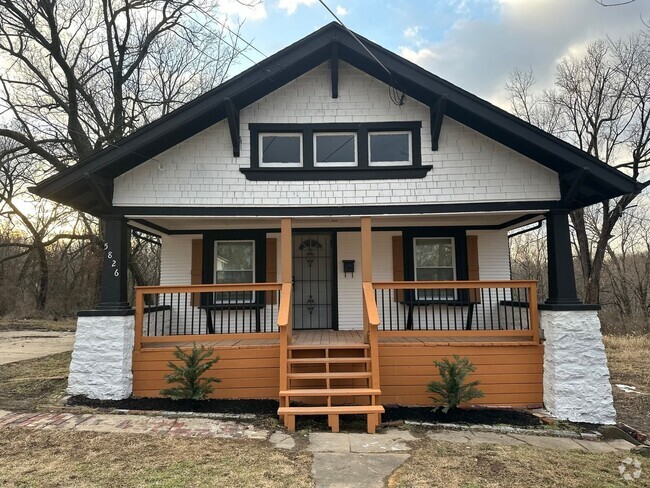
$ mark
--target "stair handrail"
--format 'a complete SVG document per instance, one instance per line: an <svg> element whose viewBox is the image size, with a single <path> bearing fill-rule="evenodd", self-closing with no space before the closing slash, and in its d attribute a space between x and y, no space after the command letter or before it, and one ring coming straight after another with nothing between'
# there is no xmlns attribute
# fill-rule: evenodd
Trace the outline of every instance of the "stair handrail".
<svg viewBox="0 0 650 488"><path fill-rule="evenodd" d="M380 324L379 315L375 298L373 286L371 282L363 282L364 323L364 328L366 340L370 347L371 369L371 387L375 389L380 389L379 364L378 329Z"/></svg>
<svg viewBox="0 0 650 488"><path fill-rule="evenodd" d="M282 284L280 295L280 301L278 309L278 314L277 323L280 334L279 349L280 358L279 359L279 391L286 391L288 387L288 347L291 343L292 331L292 318L291 307L292 285L291 281ZM288 406L288 403L285 405L286 397L279 397L280 407Z"/></svg>

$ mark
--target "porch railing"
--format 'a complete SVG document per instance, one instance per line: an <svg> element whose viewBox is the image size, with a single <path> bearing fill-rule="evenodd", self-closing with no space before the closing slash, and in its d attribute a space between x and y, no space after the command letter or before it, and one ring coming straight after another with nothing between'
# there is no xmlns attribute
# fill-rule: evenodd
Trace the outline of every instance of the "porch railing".
<svg viewBox="0 0 650 488"><path fill-rule="evenodd" d="M143 338L184 336L191 335L277 333L279 329L277 324L282 285L278 283L252 283L248 284L226 284L179 286L145 286L135 287L136 334Z"/></svg>
<svg viewBox="0 0 650 488"><path fill-rule="evenodd" d="M537 285L535 281L448 281L374 282L372 286L380 322L379 331L490 331L489 335L497 331L513 332L517 335L530 334L536 341L539 336L537 301Z"/></svg>

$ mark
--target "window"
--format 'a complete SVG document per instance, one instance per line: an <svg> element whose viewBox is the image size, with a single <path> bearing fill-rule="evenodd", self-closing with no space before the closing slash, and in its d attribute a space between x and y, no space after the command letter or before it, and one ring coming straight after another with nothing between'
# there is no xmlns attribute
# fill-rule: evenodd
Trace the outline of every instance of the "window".
<svg viewBox="0 0 650 488"><path fill-rule="evenodd" d="M289 133L287 134L278 133L274 134L260 134L260 154L259 156L260 166L273 167L298 167L302 166L302 134L298 133Z"/></svg>
<svg viewBox="0 0 650 488"><path fill-rule="evenodd" d="M357 154L356 133L316 133L314 136L314 145L315 155L314 160L315 166L329 167L332 166L357 166Z"/></svg>
<svg viewBox="0 0 650 488"><path fill-rule="evenodd" d="M414 238L414 251L415 281L448 281L455 280L456 276L455 263L454 238L442 237L444 238ZM418 290L418 299L455 299L455 293L453 289L448 290Z"/></svg>
<svg viewBox="0 0 650 488"><path fill-rule="evenodd" d="M254 241L215 241L215 261L214 265L215 275L215 284L250 283L255 282L255 245ZM248 301L252 301L252 292L225 292L215 294L215 302Z"/></svg>
<svg viewBox="0 0 650 488"><path fill-rule="evenodd" d="M369 162L370 166L386 166L411 165L411 132L369 132Z"/></svg>

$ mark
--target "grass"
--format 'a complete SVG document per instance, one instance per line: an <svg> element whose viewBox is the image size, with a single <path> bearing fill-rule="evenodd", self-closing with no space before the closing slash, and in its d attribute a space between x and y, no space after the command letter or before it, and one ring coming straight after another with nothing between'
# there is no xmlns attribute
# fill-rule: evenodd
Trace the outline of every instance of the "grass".
<svg viewBox="0 0 650 488"><path fill-rule="evenodd" d="M607 353L614 399L619 421L630 425L650 435L650 353L650 335L628 336L610 336L604 336L604 341ZM615 386L616 383L634 386L644 394L626 393Z"/></svg>
<svg viewBox="0 0 650 488"><path fill-rule="evenodd" d="M245 487L296 487L311 486L311 455L306 452L288 452L273 449L264 441L235 441L216 439L192 439L136 434L117 434L65 431L61 430L39 431L24 429L2 429L0 433L0 486L41 487L144 487L179 487L212 486Z"/></svg>
<svg viewBox="0 0 650 488"><path fill-rule="evenodd" d="M557 451L530 447L456 444L423 439L412 452L411 458L393 473L387 484L392 488L444 487L449 488L490 488L494 487L525 488L531 487L542 488L560 486L564 488L623 487L631 486L620 475L618 467L629 454L624 452L618 453L595 454L579 451ZM642 462L642 476L633 486L650 486L650 463L647 459L639 458Z"/></svg>
<svg viewBox="0 0 650 488"><path fill-rule="evenodd" d="M70 318L56 320L46 319L22 319L16 318L0 317L0 331L13 331L17 330L22 331L27 330L50 331L70 331L74 332L76 329L76 319Z"/></svg>
<svg viewBox="0 0 650 488"><path fill-rule="evenodd" d="M0 409L25 410L35 410L52 403L62 396L67 385L67 378L71 355L70 351L40 358L5 364L0 367Z"/></svg>

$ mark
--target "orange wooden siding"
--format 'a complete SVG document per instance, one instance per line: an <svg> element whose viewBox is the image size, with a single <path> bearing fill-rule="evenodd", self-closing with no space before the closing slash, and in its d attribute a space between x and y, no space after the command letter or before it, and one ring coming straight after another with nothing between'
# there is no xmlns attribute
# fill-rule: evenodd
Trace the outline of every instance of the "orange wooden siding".
<svg viewBox="0 0 650 488"><path fill-rule="evenodd" d="M472 378L480 381L485 397L473 401L479 404L517 406L536 406L542 404L543 346L539 345L502 344L498 345L430 345L419 343L379 343L379 370L382 395L379 399L381 404L432 405L425 385L438 375L432 360L455 355L468 356L477 369ZM279 345L267 345L236 347L215 347L215 351L221 358L211 374L221 379L221 383L216 384L212 398L256 399L277 399L279 390ZM133 367L134 381L133 396L160 397L160 390L167 387L164 377L168 373L167 362L174 359L172 348L156 348L155 351L134 351Z"/></svg>

